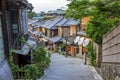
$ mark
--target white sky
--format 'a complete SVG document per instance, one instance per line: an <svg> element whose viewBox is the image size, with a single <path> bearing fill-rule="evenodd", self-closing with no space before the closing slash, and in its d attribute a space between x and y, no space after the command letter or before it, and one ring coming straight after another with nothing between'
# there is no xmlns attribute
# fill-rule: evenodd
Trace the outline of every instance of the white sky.
<svg viewBox="0 0 120 80"><path fill-rule="evenodd" d="M66 5L69 3L67 0L28 0L29 3L32 3L33 7L35 8L32 10L38 13L42 11L45 11L46 12L50 10L54 10L59 8L60 9L62 7L68 8L67 7Z"/></svg>

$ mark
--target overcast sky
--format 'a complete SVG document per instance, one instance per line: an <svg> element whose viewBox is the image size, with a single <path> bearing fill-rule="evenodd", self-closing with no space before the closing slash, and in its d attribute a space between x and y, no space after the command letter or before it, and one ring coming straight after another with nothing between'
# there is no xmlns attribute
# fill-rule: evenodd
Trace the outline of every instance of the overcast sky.
<svg viewBox="0 0 120 80"><path fill-rule="evenodd" d="M67 8L67 6L66 6L69 2L66 0L28 0L29 3L32 3L33 7L35 8L32 10L38 13L42 11L48 12L46 11L50 10L54 10L59 8L60 9L62 7Z"/></svg>

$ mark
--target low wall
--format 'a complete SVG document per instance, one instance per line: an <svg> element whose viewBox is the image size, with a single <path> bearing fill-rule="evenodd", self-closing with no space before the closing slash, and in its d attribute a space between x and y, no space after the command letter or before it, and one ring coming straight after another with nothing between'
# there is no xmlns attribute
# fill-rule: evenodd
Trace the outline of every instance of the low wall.
<svg viewBox="0 0 120 80"><path fill-rule="evenodd" d="M101 66L100 73L104 79L105 80L120 80L119 78L120 76L120 24L119 24L109 32L107 33L103 39L102 50L102 62Z"/></svg>

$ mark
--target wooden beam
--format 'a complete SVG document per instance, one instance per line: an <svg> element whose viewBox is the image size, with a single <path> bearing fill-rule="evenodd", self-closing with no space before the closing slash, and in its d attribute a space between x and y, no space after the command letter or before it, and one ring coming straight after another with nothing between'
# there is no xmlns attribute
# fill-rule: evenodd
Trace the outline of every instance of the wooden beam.
<svg viewBox="0 0 120 80"><path fill-rule="evenodd" d="M7 27L6 16L7 2L6 0L3 0L1 1L2 5L1 3L2 8L1 9L3 14L2 15L2 25L3 35L4 43L5 55L7 59L9 55L9 50L8 37L8 33L5 31L7 31Z"/></svg>

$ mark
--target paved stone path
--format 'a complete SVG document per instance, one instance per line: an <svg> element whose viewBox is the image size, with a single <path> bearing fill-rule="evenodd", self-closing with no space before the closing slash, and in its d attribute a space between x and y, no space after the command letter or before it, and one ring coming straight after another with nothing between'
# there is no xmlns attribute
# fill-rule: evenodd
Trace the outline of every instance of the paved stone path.
<svg viewBox="0 0 120 80"><path fill-rule="evenodd" d="M67 58L62 55L56 54L52 54L51 56L51 60L50 69L46 76L45 75L44 80L101 80L94 77L94 76L97 74L90 69L92 68L90 68L86 65L84 65L82 60L78 58L70 58L72 57Z"/></svg>

